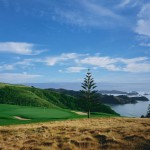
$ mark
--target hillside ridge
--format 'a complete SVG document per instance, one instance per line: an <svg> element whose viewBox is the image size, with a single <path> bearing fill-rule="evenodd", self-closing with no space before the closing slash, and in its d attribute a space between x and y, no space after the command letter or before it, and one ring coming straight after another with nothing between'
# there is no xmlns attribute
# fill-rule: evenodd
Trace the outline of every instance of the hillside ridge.
<svg viewBox="0 0 150 150"><path fill-rule="evenodd" d="M27 106L34 106L51 108L56 107L66 109L77 110L82 111L86 111L86 101L82 99L76 97L72 95L62 93L57 91L42 89L36 88L32 86L31 87L22 85L6 84L0 83L0 96L1 94L0 100L0 104L9 104ZM116 112L112 110L109 106L106 106L100 103L96 104L96 106L93 102L91 105L91 111L96 112L100 112L113 114L117 114Z"/></svg>

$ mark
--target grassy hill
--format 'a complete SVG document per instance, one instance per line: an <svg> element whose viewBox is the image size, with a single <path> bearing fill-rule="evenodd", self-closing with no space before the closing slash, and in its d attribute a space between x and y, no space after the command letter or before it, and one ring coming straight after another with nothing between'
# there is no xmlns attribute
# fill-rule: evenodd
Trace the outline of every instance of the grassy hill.
<svg viewBox="0 0 150 150"><path fill-rule="evenodd" d="M55 108L71 109L74 110L86 111L86 101L82 99L55 91L46 90L33 87L30 87L21 85L17 85L0 83L0 104L9 104L25 106L34 106L38 107ZM93 102L91 111L96 112L101 112L105 113L116 114L109 106L106 106L100 103L95 105Z"/></svg>

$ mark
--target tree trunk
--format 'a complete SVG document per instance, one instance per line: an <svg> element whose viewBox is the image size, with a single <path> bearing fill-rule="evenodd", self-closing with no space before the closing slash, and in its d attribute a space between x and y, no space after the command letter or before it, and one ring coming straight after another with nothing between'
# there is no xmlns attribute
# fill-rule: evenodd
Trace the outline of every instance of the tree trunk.
<svg viewBox="0 0 150 150"><path fill-rule="evenodd" d="M88 118L90 118L90 110L88 110Z"/></svg>

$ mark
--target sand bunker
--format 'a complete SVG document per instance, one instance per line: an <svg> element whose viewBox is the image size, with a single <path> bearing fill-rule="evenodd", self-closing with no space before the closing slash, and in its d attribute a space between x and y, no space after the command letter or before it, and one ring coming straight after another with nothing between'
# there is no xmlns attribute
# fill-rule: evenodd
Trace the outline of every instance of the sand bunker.
<svg viewBox="0 0 150 150"><path fill-rule="evenodd" d="M13 117L19 120L32 120L30 119L24 118L17 116L15 116Z"/></svg>

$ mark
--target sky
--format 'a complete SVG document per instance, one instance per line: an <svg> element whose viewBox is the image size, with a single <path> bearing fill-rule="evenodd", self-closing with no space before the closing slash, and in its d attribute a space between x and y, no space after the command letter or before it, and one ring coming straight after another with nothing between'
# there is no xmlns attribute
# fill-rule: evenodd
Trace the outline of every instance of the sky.
<svg viewBox="0 0 150 150"><path fill-rule="evenodd" d="M119 83L150 83L150 1L146 0L73 0L0 0L0 82L13 83L33 83L56 82L81 82L86 73L89 67L96 82Z"/></svg>

